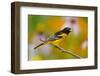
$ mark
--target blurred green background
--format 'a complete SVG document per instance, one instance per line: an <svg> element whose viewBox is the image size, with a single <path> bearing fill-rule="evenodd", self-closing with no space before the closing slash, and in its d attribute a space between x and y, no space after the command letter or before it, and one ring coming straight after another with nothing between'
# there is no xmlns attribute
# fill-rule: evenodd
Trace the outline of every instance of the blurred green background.
<svg viewBox="0 0 100 76"><path fill-rule="evenodd" d="M83 58L87 58L88 56L88 18L86 17L75 17L59 16L54 16L38 15L28 15L28 56L29 60L47 60L64 59L74 59L76 58L71 55L64 53L63 53L58 49L54 47L49 44L44 45L39 48L36 50L33 49L33 48L43 42L40 41L40 37L44 40L49 36L62 29L66 27L71 27L73 31L65 38L63 39L61 43L59 43L59 46L74 53L75 54L76 54L82 57ZM38 34L41 32L43 32L43 35Z"/></svg>

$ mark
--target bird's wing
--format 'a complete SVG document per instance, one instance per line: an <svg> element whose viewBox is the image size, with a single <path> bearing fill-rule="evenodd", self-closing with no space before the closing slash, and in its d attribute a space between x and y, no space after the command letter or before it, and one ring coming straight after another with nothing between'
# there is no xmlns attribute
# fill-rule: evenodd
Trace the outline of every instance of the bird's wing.
<svg viewBox="0 0 100 76"><path fill-rule="evenodd" d="M57 40L61 38L62 38L62 36L56 35L51 35L48 39L48 41L52 41Z"/></svg>
<svg viewBox="0 0 100 76"><path fill-rule="evenodd" d="M50 41L57 39L55 38L57 37L53 34L54 35L49 36L47 40Z"/></svg>

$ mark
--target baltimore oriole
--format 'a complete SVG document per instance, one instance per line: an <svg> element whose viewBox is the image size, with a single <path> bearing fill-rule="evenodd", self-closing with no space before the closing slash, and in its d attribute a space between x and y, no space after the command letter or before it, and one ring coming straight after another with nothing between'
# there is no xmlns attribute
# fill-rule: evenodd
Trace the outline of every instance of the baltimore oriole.
<svg viewBox="0 0 100 76"><path fill-rule="evenodd" d="M47 40L35 47L33 48L36 49L39 47L48 43L55 44L60 42L58 41L60 41L69 34L72 30L71 28L67 27L55 33L47 38Z"/></svg>

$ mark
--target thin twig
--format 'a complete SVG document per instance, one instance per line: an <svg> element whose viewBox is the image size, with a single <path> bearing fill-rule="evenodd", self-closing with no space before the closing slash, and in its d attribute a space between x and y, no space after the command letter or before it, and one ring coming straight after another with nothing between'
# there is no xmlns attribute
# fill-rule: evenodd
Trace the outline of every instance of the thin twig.
<svg viewBox="0 0 100 76"><path fill-rule="evenodd" d="M76 58L82 58L80 56L73 53L71 51L65 50L62 48L56 45L52 44L50 44L57 48L63 52L71 55L75 57Z"/></svg>
<svg viewBox="0 0 100 76"><path fill-rule="evenodd" d="M75 58L79 58L79 59L83 57L78 56L80 55L75 54L72 52L64 49L59 46L55 45L51 43L51 45L57 48L62 52L69 54L75 57ZM46 41L44 41L40 39L40 41L44 42Z"/></svg>

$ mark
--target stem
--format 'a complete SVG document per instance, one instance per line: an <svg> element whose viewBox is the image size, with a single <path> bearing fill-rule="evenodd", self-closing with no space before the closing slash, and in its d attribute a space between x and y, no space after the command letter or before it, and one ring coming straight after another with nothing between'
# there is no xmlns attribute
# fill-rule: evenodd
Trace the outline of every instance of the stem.
<svg viewBox="0 0 100 76"><path fill-rule="evenodd" d="M80 56L75 54L70 51L65 50L62 48L56 45L52 44L50 44L57 48L63 52L71 55L75 57L76 58L82 58Z"/></svg>
<svg viewBox="0 0 100 76"><path fill-rule="evenodd" d="M78 56L80 55L75 54L72 52L64 49L58 46L51 43L51 45L52 45L57 48L61 51L65 53L69 54L75 57L75 58L79 58L79 59L83 57ZM41 41L44 42L46 41ZM40 40L41 40L41 39L40 38Z"/></svg>

